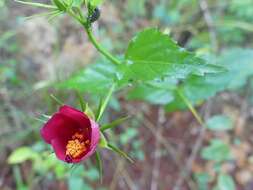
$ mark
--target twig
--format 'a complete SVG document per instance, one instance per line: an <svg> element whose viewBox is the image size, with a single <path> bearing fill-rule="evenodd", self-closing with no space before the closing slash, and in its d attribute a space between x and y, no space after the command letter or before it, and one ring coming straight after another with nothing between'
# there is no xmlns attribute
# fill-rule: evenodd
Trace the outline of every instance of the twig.
<svg viewBox="0 0 253 190"><path fill-rule="evenodd" d="M189 158L186 163L185 169L181 172L180 177L176 182L175 186L174 186L173 190L181 190L181 186L183 185L184 180L188 178L190 172L192 167L192 165L197 156L198 152L202 146L203 141L205 136L206 128L204 127L202 127L199 135L195 143L191 154Z"/></svg>
<svg viewBox="0 0 253 190"><path fill-rule="evenodd" d="M182 186L185 179L186 181L191 171L192 165L197 156L198 153L202 146L204 139L206 131L206 127L204 127L203 122L201 119L202 123L202 127L201 127L199 135L193 147L193 149L189 158L186 163L185 169L182 171L181 172L180 177L176 182L174 187L173 190L181 190L181 186ZM210 101L206 103L207 107L204 109L206 110L205 115L205 120L208 116L209 118L210 111L209 107L211 106L211 101ZM191 188L194 189L196 188Z"/></svg>
<svg viewBox="0 0 253 190"><path fill-rule="evenodd" d="M152 171L151 188L149 189L153 190L157 190L158 188L159 173L160 163L160 151L161 153L160 146L160 141L156 138L155 152L154 155L154 166ZM162 133L163 125L165 122L165 114L163 108L160 107L158 111L157 131L157 133L156 131L158 139L160 137Z"/></svg>
<svg viewBox="0 0 253 190"><path fill-rule="evenodd" d="M117 178L120 172L120 169L121 171L123 166L122 165L122 161L121 160L117 160L116 164L116 168L114 172L113 178L109 187L110 190L114 190L116 186L116 184Z"/></svg>
<svg viewBox="0 0 253 190"><path fill-rule="evenodd" d="M204 126L205 124L201 117L196 110L189 99L179 90L177 90L177 92L179 96L191 112L202 128L201 127L200 133L195 143L194 144L192 152L189 158L186 163L185 169L182 170L180 175L181 177L177 180L173 189L174 190L180 190L182 185L183 185L184 180L188 178L190 172L192 167L192 165L197 156L197 154L201 147L204 139L205 133L206 130Z"/></svg>
<svg viewBox="0 0 253 190"><path fill-rule="evenodd" d="M212 47L215 52L218 50L218 45L217 36L215 28L215 25L212 18L210 11L208 7L208 4L206 0L199 0L199 2L200 8L202 12L206 23L209 31L209 34Z"/></svg>
<svg viewBox="0 0 253 190"><path fill-rule="evenodd" d="M172 158L172 160L177 164L175 165L180 166L180 163L178 162L177 153L176 151L168 142L161 134L156 133L156 128L154 124L147 119L145 119L145 124L144 122L145 127L147 127L155 136L157 140L158 141L163 145Z"/></svg>
<svg viewBox="0 0 253 190"><path fill-rule="evenodd" d="M118 169L117 173L119 174L119 173L122 175L115 176L115 179L120 176L123 177L124 180L127 185L128 185L129 189L133 190L137 190L138 189L131 178L128 173L124 168L125 160L123 159L116 158L116 162L118 163Z"/></svg>

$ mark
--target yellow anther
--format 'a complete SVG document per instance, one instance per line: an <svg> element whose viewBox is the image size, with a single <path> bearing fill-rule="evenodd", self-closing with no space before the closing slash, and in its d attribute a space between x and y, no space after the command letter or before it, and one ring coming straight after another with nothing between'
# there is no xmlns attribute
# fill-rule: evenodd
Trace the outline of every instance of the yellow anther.
<svg viewBox="0 0 253 190"><path fill-rule="evenodd" d="M77 133L76 133L72 136L72 139L68 141L67 145L66 146L66 155L71 157L72 158L76 158L80 156L82 154L87 150L87 148L86 146L90 144L90 140L88 140L84 141L84 137L83 134Z"/></svg>

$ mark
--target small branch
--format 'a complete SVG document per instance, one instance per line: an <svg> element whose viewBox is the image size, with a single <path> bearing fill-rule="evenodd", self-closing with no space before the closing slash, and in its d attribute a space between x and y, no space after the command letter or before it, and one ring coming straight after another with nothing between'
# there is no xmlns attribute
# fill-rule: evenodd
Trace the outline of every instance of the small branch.
<svg viewBox="0 0 253 190"><path fill-rule="evenodd" d="M117 162L115 173L113 177L113 179L110 185L110 189L115 189L116 185L116 182L117 178L122 177L122 178L126 184L129 188L129 189L133 190L137 190L138 189L135 184L131 177L130 176L125 168L125 160L121 159L115 158L116 164Z"/></svg>
<svg viewBox="0 0 253 190"><path fill-rule="evenodd" d="M215 52L218 50L218 43L216 31L214 25L215 27L215 25L212 18L211 14L209 10L207 1L205 0L199 0L199 2L200 8L202 12L206 23L209 31L209 33L211 44Z"/></svg>
<svg viewBox="0 0 253 190"><path fill-rule="evenodd" d="M178 162L177 152L172 145L170 145L166 139L160 134L156 133L156 127L152 122L147 119L145 119L145 128L146 126L148 130L149 129L156 138L159 143L162 144L170 155L175 164L179 167L180 165L179 160Z"/></svg>
<svg viewBox="0 0 253 190"><path fill-rule="evenodd" d="M152 172L151 188L149 189L153 190L157 190L158 188L159 175L160 161L161 154L160 145L161 145L159 140L157 138L156 141L155 147L154 160L154 164ZM165 122L165 115L164 110L161 106L158 110L158 117L157 126L157 130L156 132L158 137L161 136L163 127L163 125Z"/></svg>
<svg viewBox="0 0 253 190"><path fill-rule="evenodd" d="M182 186L185 179L187 179L191 171L192 165L197 156L198 152L202 146L203 141L205 136L206 130L206 128L204 127L202 127L199 135L193 147L193 149L189 158L186 163L186 165L184 169L181 173L180 175L181 177L176 181L175 186L173 189L174 190L181 190L181 186Z"/></svg>

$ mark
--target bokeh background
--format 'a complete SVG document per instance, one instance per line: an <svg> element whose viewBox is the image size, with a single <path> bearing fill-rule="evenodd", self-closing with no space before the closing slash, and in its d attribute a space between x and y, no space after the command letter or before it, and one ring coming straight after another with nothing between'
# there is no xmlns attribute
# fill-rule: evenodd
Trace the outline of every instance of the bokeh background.
<svg viewBox="0 0 253 190"><path fill-rule="evenodd" d="M166 32L183 47L205 57L210 61L218 60L232 65L234 73L230 80L234 82L222 92L215 94L197 107L199 112L211 127L203 130L189 111L166 112L161 106L155 105L161 97L160 93L145 97L138 95L126 99L126 91L117 93L111 101L103 122L111 121L120 116L130 115L134 117L107 135L136 161L132 165L124 159L106 150L101 151L104 164L103 183L99 182L99 175L92 158L84 163L72 167L57 160L51 150L40 138L39 130L42 125L41 118L43 114L49 115L57 110L58 104L49 96L52 94L64 102L73 106L80 106L74 91L52 85L52 81L66 81L89 64L96 63L100 56L89 42L82 28L68 16L62 15L50 21L44 16L26 20L25 17L43 12L43 10L19 4L11 0L0 0L0 169L0 190L7 190L108 190L225 190L253 190L253 128L252 124L253 112L252 84L253 66L253 0L106 0L101 9L101 17L94 25L95 34L100 42L108 49L118 55L123 54L130 39L139 31L148 27L157 26ZM83 94L93 109L97 104L97 95ZM42 0L40 2L50 3Z"/></svg>

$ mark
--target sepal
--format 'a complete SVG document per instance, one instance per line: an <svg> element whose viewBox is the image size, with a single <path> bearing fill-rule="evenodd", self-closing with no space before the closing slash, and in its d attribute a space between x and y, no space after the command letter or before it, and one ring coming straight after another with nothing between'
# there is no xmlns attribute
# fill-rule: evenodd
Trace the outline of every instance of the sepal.
<svg viewBox="0 0 253 190"><path fill-rule="evenodd" d="M118 126L119 125L131 117L127 116L122 118L117 119L112 122L108 124L103 125L100 129L103 133L105 130L111 129Z"/></svg>

